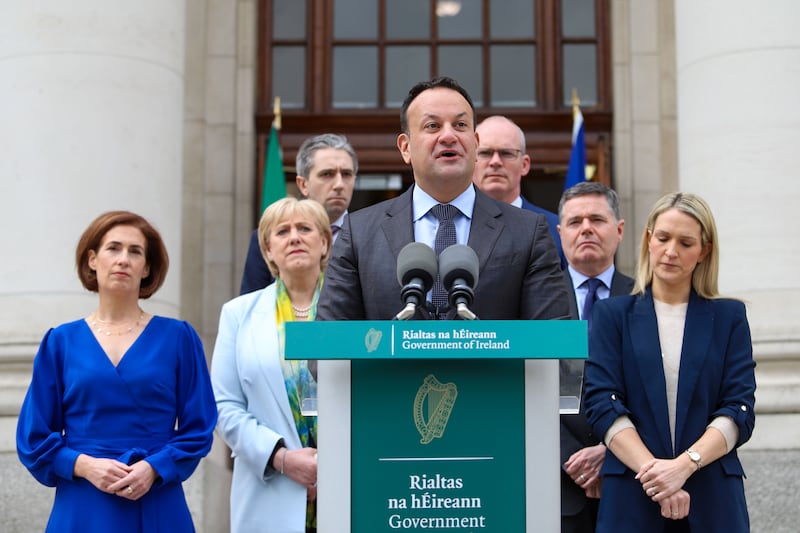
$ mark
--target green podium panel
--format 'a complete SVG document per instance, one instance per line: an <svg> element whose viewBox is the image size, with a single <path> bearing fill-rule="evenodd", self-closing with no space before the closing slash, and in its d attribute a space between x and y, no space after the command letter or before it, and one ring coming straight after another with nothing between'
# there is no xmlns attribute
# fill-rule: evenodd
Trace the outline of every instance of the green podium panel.
<svg viewBox="0 0 800 533"><path fill-rule="evenodd" d="M525 531L525 450L524 419L524 362L520 360L476 361L352 361L352 431L351 530L355 533L374 533L403 530Z"/></svg>

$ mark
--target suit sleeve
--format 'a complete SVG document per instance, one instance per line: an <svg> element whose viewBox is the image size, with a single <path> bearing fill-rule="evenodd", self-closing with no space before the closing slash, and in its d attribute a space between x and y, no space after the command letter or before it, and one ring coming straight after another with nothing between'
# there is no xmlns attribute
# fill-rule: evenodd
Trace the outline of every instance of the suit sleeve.
<svg viewBox="0 0 800 533"><path fill-rule="evenodd" d="M211 379L216 400L218 415L218 430L222 438L231 449L232 456L242 461L257 472L259 476L264 476L265 472L272 473L266 466L273 449L282 436L272 429L262 424L248 409L248 399L242 387L242 379L239 373L239 358L243 355L237 343L238 332L243 318L235 307L229 304L223 306L212 360Z"/></svg>
<svg viewBox="0 0 800 533"><path fill-rule="evenodd" d="M753 358L751 337L744 304L740 302L730 302L735 307L729 336L726 340L725 355L725 362L719 400L712 417L721 416L729 416L739 428L739 437L736 446L740 446L749 440L753 432L755 421L755 413L754 409L756 384L754 371L755 365Z"/></svg>
<svg viewBox="0 0 800 533"><path fill-rule="evenodd" d="M358 267L358 253L355 248L351 222L352 216L347 216L335 242L331 258L325 272L325 276L317 308L316 320L363 320L365 316L361 282Z"/></svg>
<svg viewBox="0 0 800 533"><path fill-rule="evenodd" d="M585 365L585 395L584 399L587 418L596 435L602 440L611 426L618 417L631 414L626 404L622 347L622 327L621 312L615 309L609 309L609 300L602 300L595 303L592 333L589 340L589 356Z"/></svg>
<svg viewBox="0 0 800 533"><path fill-rule="evenodd" d="M523 294L520 318L535 320L570 319L567 286L560 264L560 259L549 231L545 217L539 216L537 220L526 273L522 288Z"/></svg>

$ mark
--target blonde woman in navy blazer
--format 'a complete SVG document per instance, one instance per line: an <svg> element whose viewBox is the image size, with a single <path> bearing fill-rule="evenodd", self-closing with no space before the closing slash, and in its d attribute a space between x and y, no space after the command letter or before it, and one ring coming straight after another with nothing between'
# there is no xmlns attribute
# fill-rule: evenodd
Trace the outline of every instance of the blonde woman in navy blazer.
<svg viewBox="0 0 800 533"><path fill-rule="evenodd" d="M219 417L217 431L231 450L234 463L230 502L231 533L307 533L316 531L314 502L316 498L316 419L305 419L299 407L299 382L309 374L304 361L286 363L283 351L283 322L298 320L313 320L324 270L330 253L331 232L327 214L321 204L309 199L285 198L270 205L263 214L258 230L262 253L276 281L265 288L238 297L223 305L212 362L211 376Z"/></svg>
<svg viewBox="0 0 800 533"><path fill-rule="evenodd" d="M642 240L634 295L599 301L593 309L593 331L587 363L585 400L588 419L598 436L603 434L608 450L601 472L603 483L597 532L749 532L749 520L743 485L744 471L735 450L750 438L754 427L755 377L750 332L743 302L718 297L719 242L713 216L705 201L693 194L673 193L662 197L651 210Z"/></svg>

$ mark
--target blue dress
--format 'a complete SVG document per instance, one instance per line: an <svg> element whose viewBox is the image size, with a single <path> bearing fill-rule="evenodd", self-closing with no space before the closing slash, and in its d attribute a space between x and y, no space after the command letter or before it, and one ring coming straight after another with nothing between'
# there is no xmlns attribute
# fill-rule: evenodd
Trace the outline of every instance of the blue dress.
<svg viewBox="0 0 800 533"><path fill-rule="evenodd" d="M188 322L154 316L115 368L83 319L65 324L46 332L34 361L32 381L22 406L17 426L17 451L22 463L40 483L57 488L47 531L92 533L97 532L192 532L194 528L181 483L188 478L211 447L217 412L201 341ZM136 502L97 490L88 480L73 478L74 462L81 452L97 458L114 458L129 465L145 458L159 476L148 493Z"/></svg>

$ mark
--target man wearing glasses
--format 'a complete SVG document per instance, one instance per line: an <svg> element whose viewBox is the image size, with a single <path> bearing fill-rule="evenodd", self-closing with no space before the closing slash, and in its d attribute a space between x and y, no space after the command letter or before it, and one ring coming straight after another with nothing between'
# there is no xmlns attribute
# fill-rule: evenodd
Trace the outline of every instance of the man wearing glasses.
<svg viewBox="0 0 800 533"><path fill-rule="evenodd" d="M559 221L557 215L533 204L521 195L521 178L530 171L531 158L524 152L526 146L524 132L511 120L503 116L496 115L484 119L476 128L479 138L479 146L477 152L477 162L474 170L473 183L483 192L497 200L541 214L546 217L550 232L559 253L562 269L566 267L566 263L557 229Z"/></svg>

